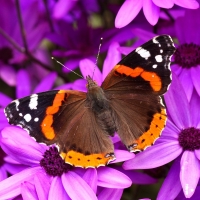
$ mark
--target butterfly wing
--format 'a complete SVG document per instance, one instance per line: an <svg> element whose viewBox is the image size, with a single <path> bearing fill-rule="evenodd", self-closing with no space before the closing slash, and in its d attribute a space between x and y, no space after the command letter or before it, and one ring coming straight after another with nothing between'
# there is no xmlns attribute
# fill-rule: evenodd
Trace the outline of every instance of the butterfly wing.
<svg viewBox="0 0 200 200"><path fill-rule="evenodd" d="M98 124L94 115L87 106L86 101L86 93L68 90L55 90L32 95L12 102L5 108L5 112L10 124L17 125L27 130L31 136L35 138L37 142L42 142L49 145L55 143L56 143L62 158L68 163L72 165L86 168L89 167L96 167L104 165L114 159L114 154L113 145L108 135L103 132Z"/></svg>
<svg viewBox="0 0 200 200"><path fill-rule="evenodd" d="M118 133L122 141L130 151L140 151L153 144L155 140L159 137L166 123L166 113L165 108L162 102L161 95L165 93L171 81L170 62L171 57L175 50L173 42L170 36L166 35L161 35L154 38L136 49L120 61L108 75L102 84L102 87L105 91L106 96L110 100L110 104L117 117Z"/></svg>

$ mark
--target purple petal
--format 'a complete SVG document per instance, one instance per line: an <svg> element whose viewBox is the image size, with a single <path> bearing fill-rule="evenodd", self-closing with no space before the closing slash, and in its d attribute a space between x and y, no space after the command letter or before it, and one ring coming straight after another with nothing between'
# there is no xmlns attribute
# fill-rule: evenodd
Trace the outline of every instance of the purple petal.
<svg viewBox="0 0 200 200"><path fill-rule="evenodd" d="M127 55L135 49L134 47L119 47L118 50L121 54Z"/></svg>
<svg viewBox="0 0 200 200"><path fill-rule="evenodd" d="M104 189L100 192L98 196L98 200L120 200L123 193L123 190L121 189L116 189L106 188Z"/></svg>
<svg viewBox="0 0 200 200"><path fill-rule="evenodd" d="M198 94L200 95L200 83L199 79L200 69L200 65L199 65L195 67L193 67L189 70L191 70L191 75L193 83Z"/></svg>
<svg viewBox="0 0 200 200"><path fill-rule="evenodd" d="M96 67L96 66L91 60L87 59L84 59L80 61L80 68L81 72L85 79L86 77L86 76L90 75L98 84L99 85L101 85L102 81L102 75L98 67ZM93 74L94 72L94 76Z"/></svg>
<svg viewBox="0 0 200 200"><path fill-rule="evenodd" d="M197 158L200 160L200 149L194 151Z"/></svg>
<svg viewBox="0 0 200 200"><path fill-rule="evenodd" d="M116 159L109 164L121 162L128 160L129 160L135 157L135 154L131 153L126 150L115 150L115 155Z"/></svg>
<svg viewBox="0 0 200 200"><path fill-rule="evenodd" d="M195 10L186 10L185 12L185 16L181 17L179 17L176 19L175 28L180 44L188 43L192 43L199 44L200 40L200 39L196 33L199 32L200 24L199 20L195 20L193 19L197 19L200 17L199 13L199 9ZM186 0L188 4L189 2L188 0L187 0ZM195 1L190 1L190 2L194 2ZM179 0L181 1L183 0Z"/></svg>
<svg viewBox="0 0 200 200"><path fill-rule="evenodd" d="M109 47L107 55L104 61L102 74L103 78L104 81L105 78L112 69L121 59L121 55L118 50L119 46L120 45L116 42L113 42Z"/></svg>
<svg viewBox="0 0 200 200"><path fill-rule="evenodd" d="M83 176L83 178L87 184L91 187L95 194L97 191L97 170L95 169L89 168L89 170L88 168Z"/></svg>
<svg viewBox="0 0 200 200"><path fill-rule="evenodd" d="M199 9L195 9L197 10L186 10L185 13L185 17L184 15L183 20L180 28L185 31L184 36L185 34L185 43L194 43L198 45L199 45L200 41L200 39L196 33L200 31L200 21L196 19L198 19L200 18L200 14ZM191 1L189 2L193 2L195 1Z"/></svg>
<svg viewBox="0 0 200 200"><path fill-rule="evenodd" d="M171 117L173 121L179 129L182 129L186 127L190 127L191 123L189 108L189 104L186 96L181 84L175 74L173 74L172 79L172 83L170 87L168 92L165 95L165 100L169 114Z"/></svg>
<svg viewBox="0 0 200 200"><path fill-rule="evenodd" d="M160 12L160 8L153 3L152 0L143 0L143 11L146 18L151 25L155 25L158 21Z"/></svg>
<svg viewBox="0 0 200 200"><path fill-rule="evenodd" d="M160 138L159 139L159 140L162 139L163 135L166 139L167 136L170 140L170 138L174 138L176 141L178 138L179 134L181 130L176 126L175 125L170 119L168 119L165 127Z"/></svg>
<svg viewBox="0 0 200 200"><path fill-rule="evenodd" d="M27 37L29 45L29 50L33 50L32 51L36 49L41 41L45 36L48 31L49 33L49 27L48 23L44 22L41 22L41 23L37 25L37 27L31 30L29 34L29 35L28 39Z"/></svg>
<svg viewBox="0 0 200 200"><path fill-rule="evenodd" d="M194 0L190 1L186 0L174 0L174 3L182 7L191 9L195 9L199 8L199 6L198 2Z"/></svg>
<svg viewBox="0 0 200 200"><path fill-rule="evenodd" d="M119 168L118 166L114 168L117 169L125 174L131 179L133 184L140 184L138 185L147 184L152 184L157 182L157 179L153 178L150 176L144 173L142 173L138 171L134 170L125 170L120 167Z"/></svg>
<svg viewBox="0 0 200 200"><path fill-rule="evenodd" d="M87 91L86 86L87 83L86 80L82 79L79 79L75 81L74 82L72 86L72 89L75 90L77 90L85 92Z"/></svg>
<svg viewBox="0 0 200 200"><path fill-rule="evenodd" d="M1 79L5 82L10 86L15 86L16 84L16 73L13 67L12 67L8 65L1 65L0 70L0 75Z"/></svg>
<svg viewBox="0 0 200 200"><path fill-rule="evenodd" d="M39 83L36 88L35 88L33 93L37 93L46 91L50 90L53 86L57 77L57 74L55 73L51 73Z"/></svg>
<svg viewBox="0 0 200 200"><path fill-rule="evenodd" d="M17 88L16 94L17 98L20 98L30 95L30 83L29 76L26 70L21 69L21 70L18 71L17 76L17 86L16 90Z"/></svg>
<svg viewBox="0 0 200 200"><path fill-rule="evenodd" d="M47 148L45 145L41 145L37 143L31 138L28 135L25 131L19 128L12 127L8 127L4 129L3 129L1 133L2 135L1 142L1 146L4 151L19 162L25 164L25 165L36 166L38 165L40 160L43 158L43 154Z"/></svg>
<svg viewBox="0 0 200 200"><path fill-rule="evenodd" d="M195 192L191 198L188 199L190 200L199 200L200 192L200 186L197 186ZM184 194L182 190L176 198L176 200L186 200L187 199Z"/></svg>
<svg viewBox="0 0 200 200"><path fill-rule="evenodd" d="M28 168L28 166L26 165L19 164L15 164L5 163L4 165L6 169L7 172L13 175L14 174L16 174Z"/></svg>
<svg viewBox="0 0 200 200"><path fill-rule="evenodd" d="M2 165L0 168L0 181L1 181L7 178L8 177L7 173L6 166Z"/></svg>
<svg viewBox="0 0 200 200"><path fill-rule="evenodd" d="M170 198L170 200L174 200L181 190L181 185L179 177L180 167L180 158L176 159L171 167L169 172L168 173L167 177L166 177L160 190L158 195L157 200L165 200Z"/></svg>
<svg viewBox="0 0 200 200"><path fill-rule="evenodd" d="M97 169L98 175L98 186L100 186L110 188L118 188L118 189L130 187L132 183L129 177L124 174L121 172L117 170L107 167L101 167Z"/></svg>
<svg viewBox="0 0 200 200"><path fill-rule="evenodd" d="M97 199L96 195L95 194L91 188L89 186L80 176L75 173L71 171L68 172L62 175L61 179L64 187L67 193L71 199L78 200L82 199L93 200Z"/></svg>
<svg viewBox="0 0 200 200"><path fill-rule="evenodd" d="M116 134L112 137L111 138L111 139L114 144L120 141L121 141L119 135L115 133Z"/></svg>
<svg viewBox="0 0 200 200"><path fill-rule="evenodd" d="M29 182L24 182L23 184L22 182L21 189L21 194L24 200L25 199L30 199L39 200L35 189L35 186Z"/></svg>
<svg viewBox="0 0 200 200"><path fill-rule="evenodd" d="M80 60L80 58L75 58L68 60L63 64L69 68L68 70L66 67L63 67L63 71L67 73L70 73L70 70L69 69L73 70L77 68L79 64Z"/></svg>
<svg viewBox="0 0 200 200"><path fill-rule="evenodd" d="M165 8L172 8L174 4L172 0L161 0L163 1L157 0L152 0L154 3L155 4L160 7Z"/></svg>
<svg viewBox="0 0 200 200"><path fill-rule="evenodd" d="M72 9L77 2L78 1L73 1L59 0L55 5L53 13L53 17L56 19L59 19L63 17Z"/></svg>
<svg viewBox="0 0 200 200"><path fill-rule="evenodd" d="M183 68L176 64L172 64L174 65L171 65L171 70L178 76L179 76L183 69Z"/></svg>
<svg viewBox="0 0 200 200"><path fill-rule="evenodd" d="M12 101L12 99L6 95L0 92L0 106L5 107Z"/></svg>
<svg viewBox="0 0 200 200"><path fill-rule="evenodd" d="M20 194L21 192L21 183L25 182L23 181L28 181L32 179L36 174L42 170L42 168L40 167L35 167L33 168L29 168L20 172L19 173L12 176L0 182L0 189L1 187L0 194L0 199L7 199L12 198Z"/></svg>
<svg viewBox="0 0 200 200"><path fill-rule="evenodd" d="M181 161L180 179L183 190L184 193L186 198L190 198L193 194L194 193L199 180L200 174L200 165L199 161L196 157L193 151L185 151L182 156Z"/></svg>
<svg viewBox="0 0 200 200"><path fill-rule="evenodd" d="M133 28L133 32L138 36L136 37L139 37L137 41L135 42L134 42L133 46L135 49L139 46L140 46L146 42L147 41L151 39L157 35L151 31L153 30L145 30L141 28L135 27L137 28Z"/></svg>
<svg viewBox="0 0 200 200"><path fill-rule="evenodd" d="M47 172L42 171L41 173L37 173L37 176L34 177L34 182L37 193L39 199L48 199L48 195L50 187L50 181L51 177L50 176L45 173Z"/></svg>
<svg viewBox="0 0 200 200"><path fill-rule="evenodd" d="M187 29L185 29L185 26L189 24L185 23L185 20L187 20L183 17L179 17L176 19L175 26L176 34L180 44L188 43L188 42L190 43L191 41L191 39L189 39L190 41L187 41L187 37L188 38L186 33L184 31L184 34L182 29L186 30L187 33Z"/></svg>
<svg viewBox="0 0 200 200"><path fill-rule="evenodd" d="M190 103L190 110L191 110L190 112L192 113L191 118L192 122L192 126L199 128L198 125L200 121L200 106L199 101L200 103L200 97L197 93L195 89L193 92L193 93Z"/></svg>
<svg viewBox="0 0 200 200"><path fill-rule="evenodd" d="M190 74L191 71L187 69L183 69L179 75L179 79L182 85L188 100L189 102L190 100L192 95L193 89L194 88L193 85L191 75L190 76L191 72Z"/></svg>
<svg viewBox="0 0 200 200"><path fill-rule="evenodd" d="M115 27L120 28L124 27L125 26L131 22L137 15L141 9L142 7L143 1L141 0L126 0L121 7L117 14L115 21Z"/></svg>
<svg viewBox="0 0 200 200"><path fill-rule="evenodd" d="M182 151L182 149L179 144L178 141L172 140L170 141L161 143L153 146L138 154L131 160L127 161L123 164L123 168L128 170L133 169L148 169L158 167L170 162L180 155Z"/></svg>
<svg viewBox="0 0 200 200"><path fill-rule="evenodd" d="M53 178L50 189L48 197L48 200L53 200L57 199L62 200L69 200L71 199L66 192L64 188L60 177L57 176Z"/></svg>

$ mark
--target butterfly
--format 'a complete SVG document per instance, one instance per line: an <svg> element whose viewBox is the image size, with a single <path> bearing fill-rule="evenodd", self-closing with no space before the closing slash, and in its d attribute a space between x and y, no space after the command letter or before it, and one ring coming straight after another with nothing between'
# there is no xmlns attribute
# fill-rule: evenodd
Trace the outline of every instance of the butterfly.
<svg viewBox="0 0 200 200"><path fill-rule="evenodd" d="M162 95L167 91L171 81L171 73L170 69L171 57L175 51L175 48L171 37L167 35L161 35L155 37L141 46L137 48L121 60L110 72L100 86L89 76L86 77L87 83L87 93L73 90L54 90L31 95L23 98L12 101L5 109L5 114L8 120L11 125L17 125L27 130L31 137L34 137L37 142L49 145L56 144L60 155L65 162L76 167L90 168L94 167L104 166L115 159L114 148L113 144L110 138L117 132L122 142L130 152L141 151L153 144L160 135L165 126L167 118L165 106L162 101Z"/></svg>

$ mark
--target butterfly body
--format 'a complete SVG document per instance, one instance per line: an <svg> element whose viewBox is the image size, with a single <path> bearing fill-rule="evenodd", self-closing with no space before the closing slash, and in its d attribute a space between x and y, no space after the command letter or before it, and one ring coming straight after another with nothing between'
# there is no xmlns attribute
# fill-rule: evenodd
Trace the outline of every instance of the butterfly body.
<svg viewBox="0 0 200 200"><path fill-rule="evenodd" d="M167 90L170 84L171 80L170 61L175 49L173 42L170 36L166 35L161 35L154 38L136 49L121 60L111 71L100 86L89 76L86 77L87 83L87 93L73 90L57 90L44 92L19 99L12 102L5 108L5 114L10 124L20 126L29 132L30 136L35 138L36 142L41 142L50 145L55 143L61 156L65 162L73 166L86 168L103 166L115 159L113 143L110 138L116 131L122 142L130 152L141 151L152 145L160 135L165 126L167 118L165 107L162 101L162 96Z"/></svg>
<svg viewBox="0 0 200 200"><path fill-rule="evenodd" d="M90 76L88 76L87 79L88 84L87 85L87 89L88 89L86 102L87 102L86 106L88 106L88 108L92 110L92 111L95 115L96 119L100 125L102 129L105 133L111 136L114 136L114 134L117 130L116 118L114 114L114 111L111 109L109 99L107 98L105 93L103 89L94 82Z"/></svg>

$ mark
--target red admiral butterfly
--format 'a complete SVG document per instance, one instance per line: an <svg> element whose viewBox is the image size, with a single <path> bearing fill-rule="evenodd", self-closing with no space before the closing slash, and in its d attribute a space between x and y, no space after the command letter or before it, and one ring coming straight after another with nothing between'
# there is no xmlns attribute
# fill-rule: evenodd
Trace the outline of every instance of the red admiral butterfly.
<svg viewBox="0 0 200 200"><path fill-rule="evenodd" d="M115 159L114 148L110 136L114 136L115 132L117 132L122 141L130 152L140 151L153 144L155 140L159 137L166 123L166 112L161 97L167 90L171 81L170 62L171 57L175 50L173 42L170 36L166 35L161 35L154 38L136 49L120 61L111 71L107 76L100 87L95 82L90 76L87 76L87 93L70 90L55 90L32 95L12 102L5 108L5 112L10 124L18 125L27 130L31 136L35 138L37 142L44 143L48 145L56 143L61 157L68 163L74 166L87 168L103 166Z"/></svg>

